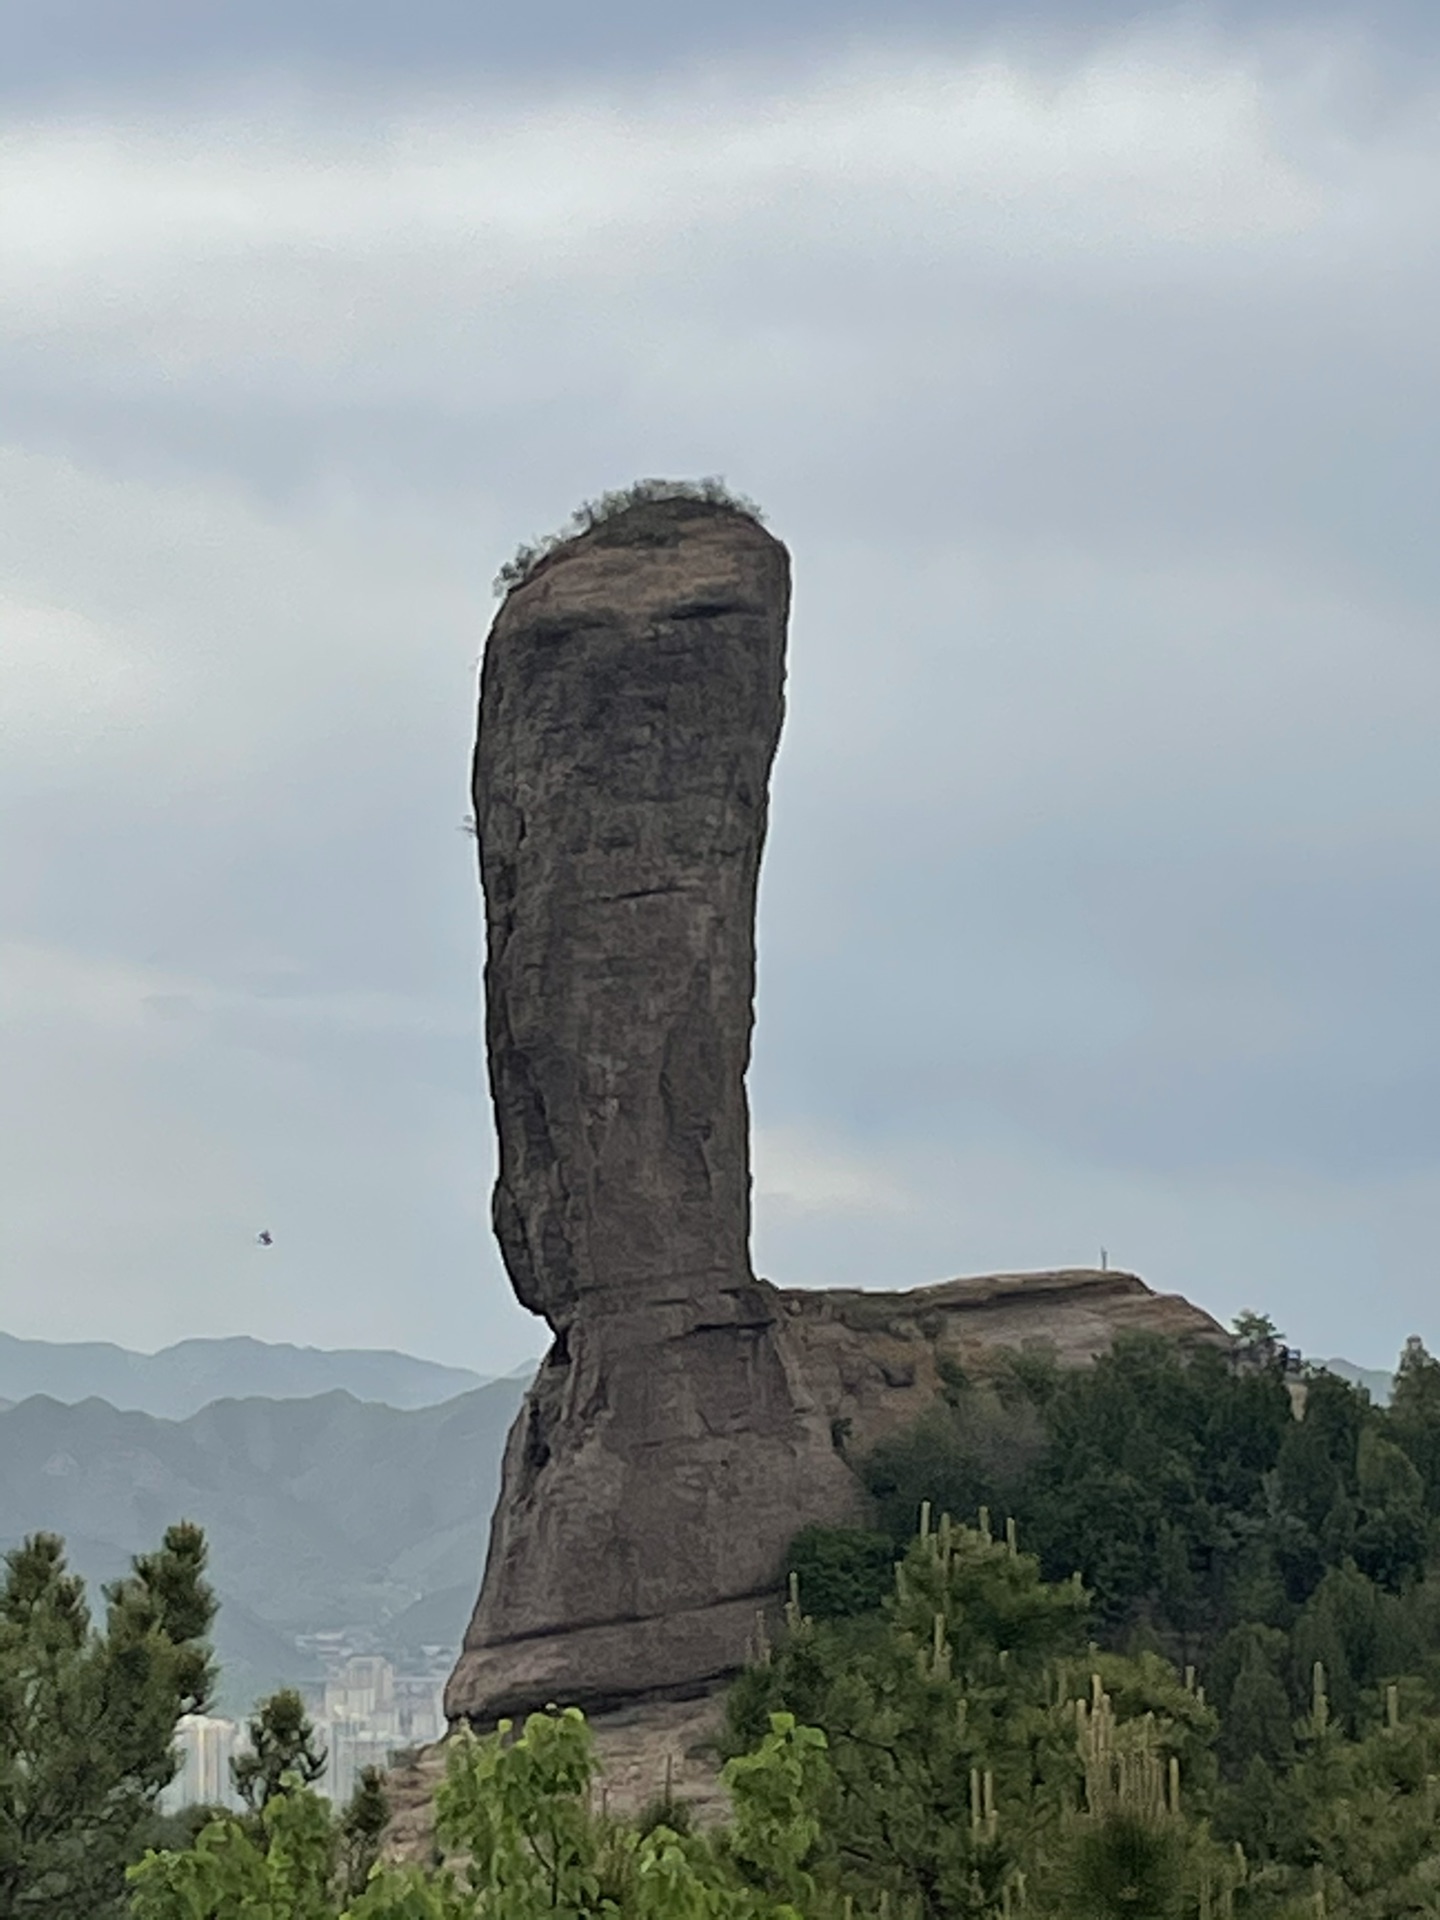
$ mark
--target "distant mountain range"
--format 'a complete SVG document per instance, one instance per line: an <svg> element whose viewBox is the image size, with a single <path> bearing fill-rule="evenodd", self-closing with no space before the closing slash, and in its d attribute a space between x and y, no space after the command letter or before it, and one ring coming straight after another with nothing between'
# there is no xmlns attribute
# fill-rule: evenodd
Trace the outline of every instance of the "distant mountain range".
<svg viewBox="0 0 1440 1920"><path fill-rule="evenodd" d="M1393 1369L1367 1369L1345 1359L1326 1359L1317 1364L1355 1385L1363 1387L1376 1405L1388 1405L1393 1387Z"/></svg>
<svg viewBox="0 0 1440 1920"><path fill-rule="evenodd" d="M221 1608L214 1639L223 1665L222 1705L238 1714L276 1686L316 1677L318 1670L297 1651L296 1636L341 1630L366 1637L403 1664L428 1646L456 1650L477 1594L505 1438L526 1389L523 1375L478 1384L474 1374L386 1351L325 1352L242 1339L186 1341L152 1357L97 1343L67 1346L0 1336L0 1552L39 1529L60 1533L98 1608L100 1583L125 1571L131 1554L155 1546L168 1523L187 1517L205 1526ZM1322 1364L1388 1400L1390 1374L1333 1359Z"/></svg>
<svg viewBox="0 0 1440 1920"><path fill-rule="evenodd" d="M183 1420L218 1398L306 1398L340 1389L359 1399L404 1409L435 1405L484 1384L486 1375L385 1350L327 1350L268 1343L246 1337L186 1340L149 1355L107 1343L60 1343L20 1339L0 1332L0 1401L17 1402L38 1394L71 1404L98 1397L121 1409L145 1412L164 1419Z"/></svg>
<svg viewBox="0 0 1440 1920"><path fill-rule="evenodd" d="M168 1524L185 1517L203 1524L210 1544L212 1581L222 1601L214 1639L224 1667L224 1704L246 1712L258 1694L312 1677L296 1650L295 1635L338 1629L374 1634L381 1648L401 1660L427 1644L456 1649L478 1590L506 1432L526 1391L523 1379L498 1380L435 1406L409 1410L362 1402L343 1390L305 1399L222 1399L180 1422L117 1409L94 1397L75 1405L34 1396L0 1412L0 1551L41 1529L65 1536L71 1565L85 1576L98 1606L98 1584L125 1571L131 1554L155 1545Z"/></svg>

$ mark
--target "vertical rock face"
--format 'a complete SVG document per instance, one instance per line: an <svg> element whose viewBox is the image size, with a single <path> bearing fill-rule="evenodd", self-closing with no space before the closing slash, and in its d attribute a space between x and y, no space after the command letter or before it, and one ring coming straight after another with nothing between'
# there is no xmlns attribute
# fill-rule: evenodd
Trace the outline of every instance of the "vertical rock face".
<svg viewBox="0 0 1440 1920"><path fill-rule="evenodd" d="M728 1297L749 1282L748 1121L744 1086L752 1019L755 897L769 774L781 724L788 572L785 550L750 519L678 502L634 509L562 551L506 602L490 637L483 673L475 796L488 924L487 1039L501 1157L493 1220L518 1297L562 1332L577 1316Z"/></svg>
<svg viewBox="0 0 1440 1920"><path fill-rule="evenodd" d="M487 1047L500 1153L493 1222L519 1300L548 1319L555 1342L511 1436L481 1596L446 1698L450 1716L479 1719L556 1699L591 1706L638 1695L698 1691L738 1664L799 1516L841 1518L853 1513L858 1493L787 1350L772 1291L755 1282L749 1259L748 1067L754 988L754 907L770 770L781 723L789 582L786 550L746 514L706 502L678 500L633 505L561 547L506 599L489 637L483 672L474 793L487 917Z"/></svg>

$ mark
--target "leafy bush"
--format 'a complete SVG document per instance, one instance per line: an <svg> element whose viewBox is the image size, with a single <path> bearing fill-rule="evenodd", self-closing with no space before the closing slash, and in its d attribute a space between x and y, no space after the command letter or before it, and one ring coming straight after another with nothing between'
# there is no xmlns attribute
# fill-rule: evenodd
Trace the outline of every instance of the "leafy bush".
<svg viewBox="0 0 1440 1920"><path fill-rule="evenodd" d="M336 1874L336 1826L325 1803L294 1774L265 1802L259 1833L228 1816L210 1823L188 1852L152 1852L131 1870L134 1920L432 1920L575 1920L608 1914L614 1920L792 1920L795 1900L808 1900L816 1888L804 1865L817 1842L814 1809L825 1764L823 1735L778 1713L754 1749L725 1770L734 1810L733 1825L715 1840L658 1824L646 1830L611 1820L592 1803L596 1763L591 1732L577 1709L532 1714L518 1734L508 1720L486 1739L463 1732L453 1739L437 1804L437 1832L463 1867L434 1872L373 1866L361 1891Z"/></svg>
<svg viewBox="0 0 1440 1920"><path fill-rule="evenodd" d="M971 1382L957 1367L942 1366L942 1397L907 1431L877 1446L862 1466L862 1476L875 1501L880 1523L897 1548L911 1537L922 1503L957 1517L975 1518L982 1507L1006 1512L1045 1448L1046 1430L1041 1410L1015 1376L999 1381Z"/></svg>

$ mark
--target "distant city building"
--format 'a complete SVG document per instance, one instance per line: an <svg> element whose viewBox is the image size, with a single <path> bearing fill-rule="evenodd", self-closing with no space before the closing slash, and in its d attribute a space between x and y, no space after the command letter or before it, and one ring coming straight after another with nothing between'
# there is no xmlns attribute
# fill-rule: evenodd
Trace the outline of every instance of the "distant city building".
<svg viewBox="0 0 1440 1920"><path fill-rule="evenodd" d="M393 1712L394 1671L389 1662L379 1655L351 1656L336 1674L325 1682L322 1711L326 1720L351 1720L377 1724Z"/></svg>
<svg viewBox="0 0 1440 1920"><path fill-rule="evenodd" d="M389 1764L393 1753L403 1744L390 1735L354 1723L337 1721L329 1728L329 1757L327 1769L319 1785L337 1808L347 1805L364 1768L374 1767L383 1771Z"/></svg>
<svg viewBox="0 0 1440 1920"><path fill-rule="evenodd" d="M398 1675L391 1661L377 1654L349 1651L344 1632L308 1635L311 1645L327 1656L328 1679L303 1690L318 1739L328 1752L327 1768L315 1785L337 1808L348 1802L361 1772L369 1766L385 1769L396 1753L437 1742L446 1731L443 1701L445 1661L430 1673ZM231 1761L249 1746L244 1728L232 1720L207 1715L186 1715L177 1722L175 1745L181 1765L161 1797L161 1806L170 1813L192 1805L240 1807L231 1776Z"/></svg>
<svg viewBox="0 0 1440 1920"><path fill-rule="evenodd" d="M177 1774L161 1795L161 1805L170 1812L194 1805L220 1805L230 1807L238 1805L229 1766L238 1749L240 1730L235 1721L200 1714L183 1716L176 1725L175 1746L181 1760Z"/></svg>
<svg viewBox="0 0 1440 1920"><path fill-rule="evenodd" d="M328 1766L318 1786L338 1807L348 1800L363 1769L370 1766L385 1768L397 1752L433 1742L444 1734L443 1681L433 1674L417 1676L397 1675L390 1661L375 1654L355 1654L337 1664L311 1702L328 1754Z"/></svg>
<svg viewBox="0 0 1440 1920"><path fill-rule="evenodd" d="M413 1677L396 1675L393 1684L395 1710L403 1744L412 1747L430 1744L442 1738L448 1729L444 1709L444 1679L429 1675Z"/></svg>

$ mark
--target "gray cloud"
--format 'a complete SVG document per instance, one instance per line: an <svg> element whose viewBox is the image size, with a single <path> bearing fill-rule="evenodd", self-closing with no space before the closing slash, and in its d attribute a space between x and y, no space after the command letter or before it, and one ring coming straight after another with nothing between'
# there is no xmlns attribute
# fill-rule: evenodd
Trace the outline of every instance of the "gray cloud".
<svg viewBox="0 0 1440 1920"><path fill-rule="evenodd" d="M756 0L733 0L723 9L679 8L659 0L628 0L623 9L599 9L580 0L535 0L519 8L489 0L349 0L214 0L202 9L177 9L167 0L132 0L122 14L103 0L56 0L41 10L22 0L0 0L6 59L0 74L0 96L74 105L125 95L156 100L184 91L202 96L233 91L238 79L260 91L322 86L374 93L402 84L454 87L457 78L592 81L708 64L803 58L819 45L961 36L984 48L998 39L1039 63L1073 60L1108 35L1140 28L1306 31L1319 22L1404 46L1406 59L1436 44L1435 11L1422 0L1215 0L1181 6L1153 0L889 0L882 9L872 0L808 0L779 9Z"/></svg>
<svg viewBox="0 0 1440 1920"><path fill-rule="evenodd" d="M1308 1344L1379 1362L1426 1316L1438 1171L1436 644L1434 300L1440 157L1431 101L1318 20L1288 41L1153 31L1094 50L876 45L731 77L514 86L479 103L396 92L381 108L238 96L206 113L37 113L10 131L0 212L5 817L3 1164L15 1170L0 1317L16 1331L152 1340L230 1328L331 1342L377 1339L483 1365L534 1349L534 1329L506 1301L484 1226L489 1146L475 1028L478 921L464 784L489 577L513 544L637 472L721 472L766 502L798 565L791 698L764 889L756 1103L759 1259L778 1278L908 1284L967 1269L1111 1255L1224 1311L1264 1303Z"/></svg>

